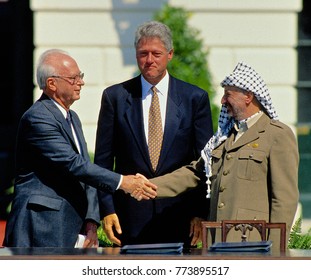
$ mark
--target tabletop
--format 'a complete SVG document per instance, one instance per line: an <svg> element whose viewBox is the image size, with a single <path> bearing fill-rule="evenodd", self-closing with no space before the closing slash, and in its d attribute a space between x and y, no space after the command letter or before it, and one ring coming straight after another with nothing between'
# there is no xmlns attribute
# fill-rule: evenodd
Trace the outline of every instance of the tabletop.
<svg viewBox="0 0 311 280"><path fill-rule="evenodd" d="M277 259L281 260L290 259L311 259L311 250L293 249L289 249L282 253L278 251L260 252L211 252L206 249L196 249L198 248L187 250L180 254L120 254L120 247L79 248L42 248L38 247L30 248L24 248L2 247L0 250L0 259L48 259L71 259L69 260L78 259L87 259L91 260L110 259L118 259L122 260L131 259L175 259L179 260L186 259L192 260L217 259L226 259L230 260L239 259L256 259L260 260L271 259Z"/></svg>

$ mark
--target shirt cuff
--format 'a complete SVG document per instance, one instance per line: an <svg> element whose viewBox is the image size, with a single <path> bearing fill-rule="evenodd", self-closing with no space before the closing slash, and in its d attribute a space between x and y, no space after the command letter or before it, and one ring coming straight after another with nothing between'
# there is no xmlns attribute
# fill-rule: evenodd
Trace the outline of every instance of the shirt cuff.
<svg viewBox="0 0 311 280"><path fill-rule="evenodd" d="M116 189L117 191L120 187L123 179L123 175L121 175L120 178L120 180Z"/></svg>

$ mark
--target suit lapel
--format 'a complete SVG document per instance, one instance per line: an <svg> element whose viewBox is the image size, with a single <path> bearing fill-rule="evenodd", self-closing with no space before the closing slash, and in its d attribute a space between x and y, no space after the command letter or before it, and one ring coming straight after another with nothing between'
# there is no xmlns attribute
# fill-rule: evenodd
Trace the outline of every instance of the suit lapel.
<svg viewBox="0 0 311 280"><path fill-rule="evenodd" d="M134 79L132 84L127 86L126 89L128 93L127 103L126 101L125 115L126 119L137 145L141 152L141 154L145 161L150 167L152 170L151 163L149 157L148 144L147 146L146 138L144 130L143 113L142 108L142 88L141 84L140 75Z"/></svg>
<svg viewBox="0 0 311 280"><path fill-rule="evenodd" d="M82 129L80 120L79 120L78 116L74 111L70 110L72 114L72 120L76 135L77 136L80 147L81 153L84 156L88 154L87 148Z"/></svg>
<svg viewBox="0 0 311 280"><path fill-rule="evenodd" d="M139 75L130 86L128 85L126 89L128 93L127 103L127 107L125 110L126 119L143 157L145 161L149 166L151 171L152 168L149 156L148 146L145 135L144 128L142 106L142 89L140 77ZM180 122L182 118L182 103L179 94L179 89L175 79L170 76L167 104L165 127L163 138L162 148L158 165L157 172L159 172L165 161L166 156L172 145L176 134L180 125Z"/></svg>
<svg viewBox="0 0 311 280"><path fill-rule="evenodd" d="M163 138L162 148L158 165L157 170L159 170L165 161L166 156L172 145L179 127L180 127L180 123L182 118L183 113L181 107L182 109L182 104L181 99L179 95L179 90L176 84L176 79L170 76L169 87L168 91L167 106L165 122L165 128Z"/></svg>
<svg viewBox="0 0 311 280"><path fill-rule="evenodd" d="M43 93L40 99L42 102L46 107L53 115L58 122L61 123L63 129L71 140L71 143L75 150L78 152L78 150L75 144L74 138L72 133L71 128L68 124L62 113L57 107L54 103L49 97L44 94Z"/></svg>
<svg viewBox="0 0 311 280"><path fill-rule="evenodd" d="M234 140L235 134L233 130L234 128L231 130L231 134L230 135L225 142L225 149L228 151L231 149L234 144L234 142L233 144Z"/></svg>

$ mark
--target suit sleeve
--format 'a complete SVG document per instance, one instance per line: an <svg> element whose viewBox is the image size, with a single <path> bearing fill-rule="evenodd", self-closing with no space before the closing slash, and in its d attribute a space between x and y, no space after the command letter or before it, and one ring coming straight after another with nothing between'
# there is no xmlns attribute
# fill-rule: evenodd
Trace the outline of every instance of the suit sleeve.
<svg viewBox="0 0 311 280"><path fill-rule="evenodd" d="M98 119L97 128L96 139L95 152L94 163L100 166L108 169L113 171L114 159L114 149L113 145L114 133L114 110L106 90L102 94L101 106ZM98 191L98 198L99 200L101 217L111 214L115 212L112 194L106 192Z"/></svg>
<svg viewBox="0 0 311 280"><path fill-rule="evenodd" d="M117 187L121 177L121 175L100 167L92 163L74 150L67 133L63 128L63 124L58 122L50 112L38 110L32 114L24 116L21 121L21 129L20 134L23 138L19 141L25 141L30 153L42 160L38 161L46 164L46 169L51 168L56 170L62 174L75 177L77 180L103 191L114 192Z"/></svg>
<svg viewBox="0 0 311 280"><path fill-rule="evenodd" d="M189 165L182 167L170 173L149 180L158 186L157 195L158 193L158 198L165 197L173 197L197 187L200 185L205 184L204 162L201 157L198 161L194 161Z"/></svg>
<svg viewBox="0 0 311 280"><path fill-rule="evenodd" d="M279 132L275 138L271 148L270 158L271 180L271 211L270 222L286 222L287 226L287 233L289 235L297 207L299 197L298 186L298 168L299 160L298 147L295 136L289 127L278 128Z"/></svg>
<svg viewBox="0 0 311 280"><path fill-rule="evenodd" d="M100 215L98 199L97 190L87 185L86 188L86 193L88 202L88 206L87 211L85 218L87 220L92 220L99 224L100 220Z"/></svg>
<svg viewBox="0 0 311 280"><path fill-rule="evenodd" d="M108 95L106 91L104 91L102 97L101 106L98 119L96 136L95 155L94 162L102 167L112 170L114 162L114 149L113 145L114 133L114 123L115 113L112 105Z"/></svg>
<svg viewBox="0 0 311 280"><path fill-rule="evenodd" d="M196 158L200 157L201 153L201 151L205 146L209 139L212 137L213 133L213 128L211 110L209 98L208 93L204 92L204 93L198 103L197 109L195 113L194 125L195 137Z"/></svg>
<svg viewBox="0 0 311 280"><path fill-rule="evenodd" d="M88 185L85 185L85 190L88 203L87 204L87 212L85 216L85 220L90 220L96 222L99 226L100 221L99 208L98 197L97 193L97 189L94 188ZM90 160L89 155L87 154L83 156L88 160Z"/></svg>
<svg viewBox="0 0 311 280"><path fill-rule="evenodd" d="M189 206L188 210L191 217L199 217L205 220L207 219L209 211L209 204L210 200L206 198L207 190L205 173L201 172L204 170L204 163L202 159L193 167L191 167L200 180L195 187L189 188L190 184L187 186L188 190L186 194L186 202ZM196 149L195 154L196 158L199 158L201 154L201 150L205 147L206 144L213 134L213 127L211 110L209 97L207 92L204 92L198 104L193 125L194 125L195 141L195 147ZM188 180L190 179L188 174L187 176Z"/></svg>

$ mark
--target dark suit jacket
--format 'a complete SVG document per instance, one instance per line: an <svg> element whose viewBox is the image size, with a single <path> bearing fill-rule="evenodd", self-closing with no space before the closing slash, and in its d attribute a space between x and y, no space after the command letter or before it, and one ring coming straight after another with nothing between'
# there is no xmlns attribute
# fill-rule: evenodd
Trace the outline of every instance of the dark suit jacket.
<svg viewBox="0 0 311 280"><path fill-rule="evenodd" d="M199 88L170 76L163 144L158 166L155 173L152 169L144 129L142 106L142 95L141 76L107 88L103 93L98 123L95 154L95 163L112 170L115 165L115 171L124 174L134 174L138 172L149 178L159 176L172 171L198 158L201 150L213 133L209 99L208 94ZM202 214L202 209L196 209L195 192L173 198L164 198L151 201L144 201L138 202L129 196L117 191L114 196L114 204L107 194L99 193L101 212L102 216L116 212L119 217L123 233L121 237L122 244L133 243L168 242L188 241L190 216ZM205 194L197 197L205 199Z"/></svg>
<svg viewBox="0 0 311 280"><path fill-rule="evenodd" d="M12 247L73 247L85 220L89 219L99 222L99 213L96 189L89 186L90 185L105 191L113 192L116 188L120 179L120 175L90 163L86 144L84 138L80 121L76 113L71 110L73 123L77 135L80 141L81 153L80 155L74 141L71 130L64 117L53 101L43 94L21 118L17 140L15 194L10 215L7 224L4 245Z"/></svg>

